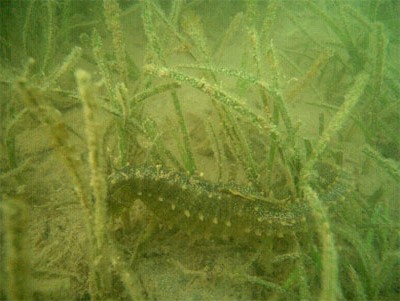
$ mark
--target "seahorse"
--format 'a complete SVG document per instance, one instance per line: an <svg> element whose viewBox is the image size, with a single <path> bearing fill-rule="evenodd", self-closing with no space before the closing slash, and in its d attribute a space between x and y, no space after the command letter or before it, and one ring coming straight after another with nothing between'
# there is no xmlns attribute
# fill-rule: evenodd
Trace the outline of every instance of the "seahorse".
<svg viewBox="0 0 400 301"><path fill-rule="evenodd" d="M199 233L204 235L238 237L249 236L272 236L283 237L284 235L306 230L307 222L310 218L310 209L306 201L300 197L295 197L282 200L276 199L272 196L266 197L261 193L249 187L232 184L221 184L213 183L197 176L189 176L183 173L167 170L159 166L144 166L134 167L128 166L112 174L109 178L109 206L113 208L128 206L135 200L139 199L164 222L171 226L175 226L190 233ZM316 169L317 180L312 183L323 201L330 201L343 195L349 187L348 181L341 173L339 168L335 168L330 164L319 163ZM329 188L324 190L322 186Z"/></svg>

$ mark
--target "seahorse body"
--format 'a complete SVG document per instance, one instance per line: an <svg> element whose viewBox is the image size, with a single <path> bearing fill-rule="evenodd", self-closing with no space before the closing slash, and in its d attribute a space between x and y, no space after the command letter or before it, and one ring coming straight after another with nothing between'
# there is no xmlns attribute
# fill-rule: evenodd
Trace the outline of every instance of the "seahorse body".
<svg viewBox="0 0 400 301"><path fill-rule="evenodd" d="M163 221L172 226L176 226L188 232L216 236L223 236L236 237L253 235L260 236L281 236L303 230L309 213L308 205L300 200L280 201L268 199L246 187L215 184L197 177L189 177L184 174L165 170L155 167L128 167L110 176L109 200L110 206L116 206L139 199Z"/></svg>

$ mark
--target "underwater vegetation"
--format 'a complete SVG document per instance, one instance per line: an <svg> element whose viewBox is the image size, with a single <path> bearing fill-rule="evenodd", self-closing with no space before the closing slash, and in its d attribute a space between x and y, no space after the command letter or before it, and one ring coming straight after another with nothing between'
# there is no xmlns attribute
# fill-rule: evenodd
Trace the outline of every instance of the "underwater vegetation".
<svg viewBox="0 0 400 301"><path fill-rule="evenodd" d="M400 2L388 0L305 0L221 1L177 0L166 1L106 0L102 1L14 0L0 3L0 300L396 300L400 299L400 101L400 18Z"/></svg>

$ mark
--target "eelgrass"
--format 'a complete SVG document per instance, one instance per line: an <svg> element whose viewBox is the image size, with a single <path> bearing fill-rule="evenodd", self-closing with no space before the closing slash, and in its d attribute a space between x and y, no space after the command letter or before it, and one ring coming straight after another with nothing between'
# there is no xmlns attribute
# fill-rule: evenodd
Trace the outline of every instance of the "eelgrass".
<svg viewBox="0 0 400 301"><path fill-rule="evenodd" d="M130 165L148 164L179 170L187 174L204 174L199 170L204 158L196 151L197 141L193 138L189 112L196 111L183 91L190 90L193 95L209 99L212 111L207 120L205 133L215 169L215 178L222 182L227 178L251 186L267 197L273 197L273 185L287 189L280 202L307 202L313 218L309 223L310 232L277 239L261 238L263 246L244 268L233 266L225 270L194 270L170 257L184 282L206 274L209 279L219 279L253 290L253 299L317 299L324 300L351 299L389 299L395 295L394 271L399 264L398 229L391 213L395 202L383 185L370 196L361 191L362 183L351 171L359 169L342 146L343 139L348 139L352 122L363 132L369 145L362 148L360 162L377 165L395 186L400 181L399 168L395 154L383 153L379 134L392 126L386 106L396 109L393 97L399 90L395 71L388 72L388 44L386 28L379 20L383 6L380 1L369 1L366 15L355 4L331 3L336 15L328 13L319 2L305 0L300 3L308 9L305 13L271 0L265 7L256 1L250 1L236 9L218 41L212 41L199 2L172 1L170 8L147 0L129 7L114 0L107 0L92 14L101 19L69 24L68 19L75 10L70 1L64 2L62 14L57 14L60 3L31 1L25 5L26 17L21 27L22 61L27 62L26 52L36 60L16 73L2 69L1 84L11 91L9 106L2 105L2 141L7 152L5 174L18 179L25 158L20 157L18 140L22 124L28 120L49 130L53 147L63 161L79 201L87 242L86 272L80 275L86 284L86 291L93 300L154 297L143 293L142 285L146 280L139 268L142 258L154 258L150 245L169 241L169 237L185 238L164 230L141 233L139 224L131 221L132 212L139 211L135 216L142 222L146 213L135 204L118 212L112 211L107 201L107 174ZM10 259L7 274L7 298L15 300L30 298L36 291L28 285L33 278L24 261L29 256L26 241L29 192L23 192L22 186L1 188L1 209L5 220L6 257ZM140 76L130 77L131 57L124 17L141 7L143 31L147 41L143 67ZM76 134L64 120L64 111L58 108L60 97L67 97L75 109L83 108L84 143L88 159L81 161L69 140ZM148 113L153 101L164 101L164 109L172 98L172 110L164 113L175 116L177 131L166 127L161 117ZM308 103L315 104L316 128L306 132L299 121L309 121L292 107ZM61 55L59 42L65 37L73 37L72 31L93 26L97 27L79 36L83 45L70 47ZM64 88L65 81L77 67L84 66L96 72L76 71L77 92ZM228 54L233 43L240 44L239 58L240 67L229 65ZM319 168L326 168L327 179L334 176L326 194L318 179L323 174ZM325 85L336 85L336 75L345 81L338 88L336 102ZM315 33L309 23L311 19L326 29L323 39ZM172 132L177 139L180 153L171 147L166 134ZM171 251L172 244L154 252L161 256ZM109 128L100 118L105 112L113 122ZM291 49L282 37L287 34L297 49ZM362 28L363 39L351 30L353 26ZM217 246L230 250L230 241L221 244ZM243 201L251 201L252 195L242 194ZM355 168L341 172L342 164ZM87 166L88 174L84 176L80 165ZM375 114L365 117L365 112L372 108ZM71 292L75 299L84 292ZM356 182L355 190L346 177ZM245 249L251 249L256 243L252 241ZM240 191L231 190L227 192L240 195ZM279 28L293 28L286 33ZM206 172L207 181L214 177ZM213 259L224 254L213 253Z"/></svg>

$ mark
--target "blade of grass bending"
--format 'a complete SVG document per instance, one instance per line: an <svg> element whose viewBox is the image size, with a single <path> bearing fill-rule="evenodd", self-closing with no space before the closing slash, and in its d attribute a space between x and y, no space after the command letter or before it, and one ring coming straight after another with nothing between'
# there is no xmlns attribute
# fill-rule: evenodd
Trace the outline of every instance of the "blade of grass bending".
<svg viewBox="0 0 400 301"><path fill-rule="evenodd" d="M336 300L341 297L341 292L338 280L338 262L336 249L333 235L326 208L323 203L319 198L317 194L309 185L308 180L313 171L314 165L324 152L332 138L340 131L344 124L350 117L351 112L359 101L366 85L369 81L369 77L367 73L361 72L356 78L352 87L345 97L345 101L330 123L327 129L319 140L313 151L311 158L303 168L300 186L304 194L305 199L309 202L315 222L319 226L318 231L322 245L322 262L323 264L321 277L322 285L319 299L322 301L327 300Z"/></svg>
<svg viewBox="0 0 400 301"><path fill-rule="evenodd" d="M207 83L205 80L196 78L182 73L171 68L159 67L152 65L147 65L145 68L147 72L163 77L168 77L176 81L181 84L187 84L192 87L201 91L225 105L252 122L256 126L259 128L264 128L279 135L277 130L274 125L264 118L256 114L245 107L243 101L234 96L215 85Z"/></svg>
<svg viewBox="0 0 400 301"><path fill-rule="evenodd" d="M178 118L178 121L183 138L183 145L185 154L184 155L184 160L185 166L187 170L191 175L194 174L197 169L191 148L190 143L190 138L182 111L179 99L176 92L174 91L170 93L173 100L174 107Z"/></svg>

